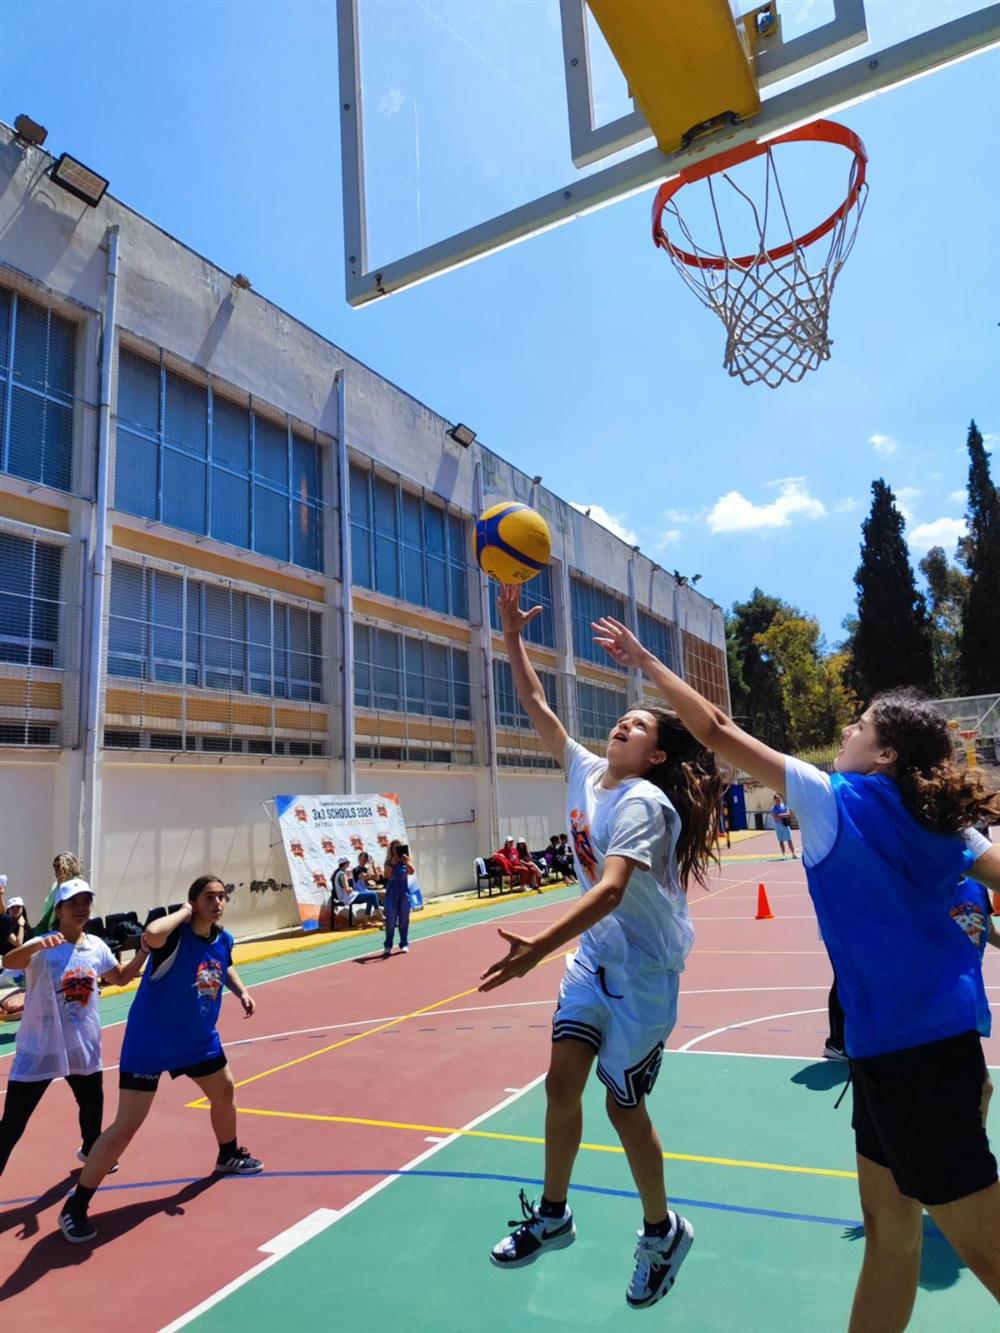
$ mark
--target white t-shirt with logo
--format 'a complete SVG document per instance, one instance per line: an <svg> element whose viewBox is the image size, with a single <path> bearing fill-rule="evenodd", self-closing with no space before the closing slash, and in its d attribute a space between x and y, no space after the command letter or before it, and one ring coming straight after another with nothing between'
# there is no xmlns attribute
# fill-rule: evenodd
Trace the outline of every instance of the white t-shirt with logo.
<svg viewBox="0 0 1000 1333"><path fill-rule="evenodd" d="M575 741L568 738L564 758L568 786L567 823L582 894L587 892L600 880L606 856L624 856L636 862L619 907L580 936L578 958L591 968L609 967L629 975L652 968L681 972L695 937L685 893L679 882L676 854L681 820L668 798L658 787L642 778L628 779L609 789L599 786L608 764Z"/></svg>
<svg viewBox="0 0 1000 1333"><path fill-rule="evenodd" d="M12 1081L33 1081L96 1073L102 1066L98 979L117 966L117 961L105 942L85 933L74 943L69 942L35 953L25 969L27 993L10 1074Z"/></svg>

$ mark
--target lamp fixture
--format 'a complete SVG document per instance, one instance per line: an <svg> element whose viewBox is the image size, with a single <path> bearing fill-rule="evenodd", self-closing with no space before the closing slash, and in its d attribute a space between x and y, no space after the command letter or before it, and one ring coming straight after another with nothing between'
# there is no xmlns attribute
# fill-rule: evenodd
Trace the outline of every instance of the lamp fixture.
<svg viewBox="0 0 1000 1333"><path fill-rule="evenodd" d="M15 136L20 143L40 147L44 144L48 133L45 127L36 122L25 114L19 114L16 118L14 124Z"/></svg>
<svg viewBox="0 0 1000 1333"><path fill-rule="evenodd" d="M476 440L476 432L462 423L457 423L446 432L452 438L460 445L467 448Z"/></svg>
<svg viewBox="0 0 1000 1333"><path fill-rule="evenodd" d="M109 185L109 181L102 177L69 154L63 153L51 168L49 175L53 182L90 206L95 207L100 203Z"/></svg>

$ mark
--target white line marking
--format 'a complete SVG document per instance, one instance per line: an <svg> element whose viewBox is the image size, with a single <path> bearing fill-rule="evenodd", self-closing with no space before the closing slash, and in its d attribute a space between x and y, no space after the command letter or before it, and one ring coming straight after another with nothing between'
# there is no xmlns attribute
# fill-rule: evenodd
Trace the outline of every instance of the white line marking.
<svg viewBox="0 0 1000 1333"><path fill-rule="evenodd" d="M504 1110L520 1096L526 1093L542 1082L545 1077L544 1072L529 1083L514 1096L510 1096L464 1125L458 1133L447 1136L401 1167L398 1172L385 1177L353 1200L344 1208L334 1213L328 1223L312 1234L319 1234L354 1211L390 1185L404 1173L413 1170L450 1144L458 1140L463 1133ZM158 1333L174 1333L225 1299L229 1294L243 1286L278 1261L283 1255L272 1255L244 1273L195 1307L161 1329Z"/></svg>
<svg viewBox="0 0 1000 1333"><path fill-rule="evenodd" d="M441 1136L437 1136L432 1135L428 1136L425 1136L425 1141L431 1143L442 1143L446 1140Z"/></svg>
<svg viewBox="0 0 1000 1333"><path fill-rule="evenodd" d="M269 1241L258 1247L261 1253L283 1257L330 1225L339 1216L335 1209L321 1208L310 1214Z"/></svg>
<svg viewBox="0 0 1000 1333"><path fill-rule="evenodd" d="M735 1022L701 1034L678 1048L678 1053L687 1052L700 1043L713 1037L737 1028L748 1027L753 1025L778 1019L809 1014L827 1013L825 1005L822 1009L807 1009L767 1015L758 1018Z"/></svg>

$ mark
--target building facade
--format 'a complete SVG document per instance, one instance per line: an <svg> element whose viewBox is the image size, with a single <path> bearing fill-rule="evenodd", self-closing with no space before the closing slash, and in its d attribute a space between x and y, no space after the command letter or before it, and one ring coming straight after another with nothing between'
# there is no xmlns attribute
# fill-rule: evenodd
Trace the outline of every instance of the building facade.
<svg viewBox="0 0 1000 1333"><path fill-rule="evenodd" d="M633 624L650 645L714 702L729 707L722 610L477 442L464 448L448 433L452 424L108 195L92 209L48 179L49 156L0 127L0 868L34 911L48 888L52 853L78 849L97 892L99 914L180 901L193 878L210 869L235 889L229 919L239 935L275 930L298 919L271 805L276 793L398 792L425 894L470 887L474 861L510 832L539 847L562 826L563 782L550 758L540 752L516 697L496 620L496 589L481 576L471 555L472 517L493 499L516 498L537 507L553 529L553 561L530 589L543 609L526 636L548 697L572 733L597 749L640 683L612 665L591 642L590 621L607 612Z"/></svg>

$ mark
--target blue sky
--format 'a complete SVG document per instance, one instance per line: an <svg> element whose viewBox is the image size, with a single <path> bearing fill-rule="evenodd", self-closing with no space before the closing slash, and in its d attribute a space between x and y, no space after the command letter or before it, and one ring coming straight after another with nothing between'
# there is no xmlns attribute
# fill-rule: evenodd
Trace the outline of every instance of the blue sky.
<svg viewBox="0 0 1000 1333"><path fill-rule="evenodd" d="M758 585L816 616L831 641L854 606L852 577L872 479L883 475L902 500L917 558L935 538L953 551L964 509L965 429L974 416L992 446L1000 437L1000 275L997 254L1000 54L981 56L851 109L840 116L868 145L871 191L856 247L833 296L833 359L795 385L773 391L729 379L721 368L722 325L689 294L649 240L647 193L359 311L343 300L335 7L326 0L204 3L7 0L3 8L0 117L9 124L22 110L49 127L49 149L70 151L110 178L113 194L229 271L248 273L256 289L447 417L469 423L485 443L569 500L605 514L664 567L702 575L701 588L726 607ZM383 176L372 188L384 211L399 202L396 236L409 236L414 180L423 181L421 225L432 225L433 101L442 79L418 64L411 83L388 83L382 95L398 126L421 126L424 177ZM550 156L540 163L528 120L511 112L508 155L497 165L505 191L532 186L543 170L573 174L545 114L538 114ZM455 139L438 139L476 206L476 157L483 136L475 116L446 118ZM537 73L518 81L517 53L490 51L490 64L522 100L534 106ZM813 193L840 188L843 165L824 159L801 183ZM485 46L469 57L472 80ZM557 70L548 92L561 96Z"/></svg>

